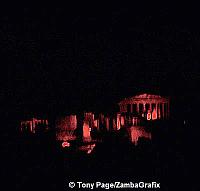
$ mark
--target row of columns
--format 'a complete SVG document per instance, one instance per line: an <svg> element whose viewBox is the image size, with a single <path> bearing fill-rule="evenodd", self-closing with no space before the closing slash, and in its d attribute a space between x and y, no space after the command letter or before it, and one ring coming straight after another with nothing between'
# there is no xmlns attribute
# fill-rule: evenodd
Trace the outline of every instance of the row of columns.
<svg viewBox="0 0 200 191"><path fill-rule="evenodd" d="M136 110L135 112L140 113L140 105L142 105L142 112L149 112L147 111L146 110L146 105L148 104L149 106L148 110L151 112L153 112L154 109L156 110L158 120L159 119L168 119L169 117L169 104L168 102L154 103L142 103L139 102L134 104L136 104ZM127 107L123 107L119 109L123 112L125 112L123 111L127 112L128 105L125 106ZM133 104L130 104L130 111L131 113L135 111L133 111ZM153 104L156 106L153 109Z"/></svg>
<svg viewBox="0 0 200 191"><path fill-rule="evenodd" d="M33 133L35 133L35 129L38 124L41 124L48 125L48 120L38 120L33 118L32 120L26 121L21 121L21 127L20 128L22 132L23 130L23 128L26 127L30 128L30 131Z"/></svg>

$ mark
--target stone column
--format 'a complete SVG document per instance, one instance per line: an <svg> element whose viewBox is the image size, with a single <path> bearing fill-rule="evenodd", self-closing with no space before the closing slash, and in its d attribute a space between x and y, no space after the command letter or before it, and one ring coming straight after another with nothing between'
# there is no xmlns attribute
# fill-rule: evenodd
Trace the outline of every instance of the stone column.
<svg viewBox="0 0 200 191"><path fill-rule="evenodd" d="M86 120L84 123L83 121L83 140L86 141L90 141L91 140L90 131L91 130L89 126L89 124Z"/></svg>
<svg viewBox="0 0 200 191"><path fill-rule="evenodd" d="M162 115L164 120L165 118L165 107L164 109L165 103L162 103Z"/></svg>
<svg viewBox="0 0 200 191"><path fill-rule="evenodd" d="M137 103L137 113L139 113L139 103Z"/></svg>
<svg viewBox="0 0 200 191"><path fill-rule="evenodd" d="M117 114L117 129L118 131L121 127L121 123L120 121L121 115L119 114Z"/></svg>
<svg viewBox="0 0 200 191"><path fill-rule="evenodd" d="M135 124L135 118L133 116L132 121L133 127Z"/></svg>
<svg viewBox="0 0 200 191"><path fill-rule="evenodd" d="M149 103L149 109L151 113L152 111L152 105L153 104Z"/></svg>
<svg viewBox="0 0 200 191"><path fill-rule="evenodd" d="M161 116L160 115L160 103L157 104L158 110L158 118L159 120Z"/></svg>
<svg viewBox="0 0 200 191"><path fill-rule="evenodd" d="M35 119L32 120L33 128L33 133L35 133L36 124Z"/></svg>
<svg viewBox="0 0 200 191"><path fill-rule="evenodd" d="M157 120L158 118L158 103L156 103L156 110Z"/></svg>
<svg viewBox="0 0 200 191"><path fill-rule="evenodd" d="M143 103L143 112L147 111L146 110L145 105L147 104Z"/></svg>
<svg viewBox="0 0 200 191"><path fill-rule="evenodd" d="M106 127L107 131L109 131L109 118L107 116L105 119Z"/></svg>

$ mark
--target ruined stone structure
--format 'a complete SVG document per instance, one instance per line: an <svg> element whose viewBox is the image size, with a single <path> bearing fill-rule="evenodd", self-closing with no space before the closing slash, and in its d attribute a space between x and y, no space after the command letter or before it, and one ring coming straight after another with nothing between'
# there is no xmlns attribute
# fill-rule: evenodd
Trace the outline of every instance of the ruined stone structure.
<svg viewBox="0 0 200 191"><path fill-rule="evenodd" d="M66 141L75 139L77 137L74 134L74 132L77 128L77 116L75 115L68 115L70 116L60 117L56 120L56 139L58 140L62 140Z"/></svg>
<svg viewBox="0 0 200 191"><path fill-rule="evenodd" d="M120 108L120 113L127 113L134 114L139 116L144 117L148 120L164 119L168 119L169 118L170 110L169 98L165 97L161 97L160 95L144 94L140 94L129 98L126 98L118 103L118 104Z"/></svg>
<svg viewBox="0 0 200 191"><path fill-rule="evenodd" d="M38 131L43 131L48 130L48 120L44 119L40 119L32 118L33 119L21 121L20 126L21 133L22 132L36 133Z"/></svg>
<svg viewBox="0 0 200 191"><path fill-rule="evenodd" d="M93 128L94 126L94 114L91 112L84 112L84 120L88 122L90 128Z"/></svg>

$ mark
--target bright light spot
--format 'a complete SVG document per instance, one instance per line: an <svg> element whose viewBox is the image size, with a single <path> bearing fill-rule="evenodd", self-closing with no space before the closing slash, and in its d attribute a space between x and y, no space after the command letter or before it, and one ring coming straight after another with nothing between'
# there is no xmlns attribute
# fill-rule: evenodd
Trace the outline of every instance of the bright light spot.
<svg viewBox="0 0 200 191"><path fill-rule="evenodd" d="M63 148L71 146L70 145L70 143L66 141L65 140L62 144L62 146Z"/></svg>
<svg viewBox="0 0 200 191"><path fill-rule="evenodd" d="M147 116L147 120L151 120L151 113L148 113Z"/></svg>
<svg viewBox="0 0 200 191"><path fill-rule="evenodd" d="M89 149L87 152L87 154L90 154L92 151L92 149Z"/></svg>

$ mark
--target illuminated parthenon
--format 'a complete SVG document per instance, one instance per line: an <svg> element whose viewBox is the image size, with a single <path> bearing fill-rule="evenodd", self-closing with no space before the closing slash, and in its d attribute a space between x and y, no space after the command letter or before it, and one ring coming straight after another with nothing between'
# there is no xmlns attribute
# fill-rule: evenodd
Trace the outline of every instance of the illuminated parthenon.
<svg viewBox="0 0 200 191"><path fill-rule="evenodd" d="M133 97L127 98L126 98L118 103L118 104L120 108L120 113L131 113L147 117L147 120L164 119L168 119L169 117L170 109L169 98L165 97L161 97L160 95L144 94L140 94Z"/></svg>

